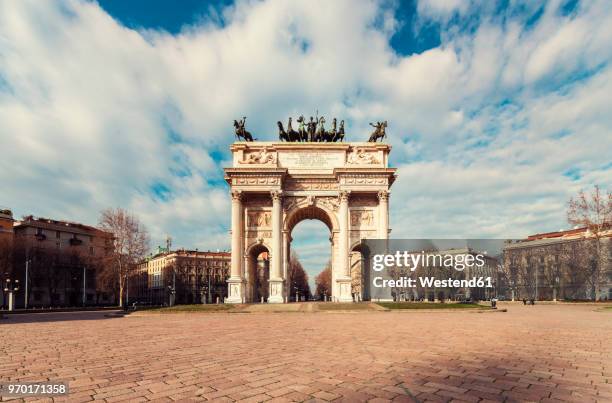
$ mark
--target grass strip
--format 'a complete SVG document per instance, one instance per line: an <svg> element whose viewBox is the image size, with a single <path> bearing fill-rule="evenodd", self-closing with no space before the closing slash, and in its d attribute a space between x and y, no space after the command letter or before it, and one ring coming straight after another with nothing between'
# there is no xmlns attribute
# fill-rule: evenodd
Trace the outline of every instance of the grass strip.
<svg viewBox="0 0 612 403"><path fill-rule="evenodd" d="M378 302L377 304L385 308L394 310L395 309L424 309L428 310L441 309L486 309L487 307L481 305L469 303L431 303L409 302Z"/></svg>
<svg viewBox="0 0 612 403"><path fill-rule="evenodd" d="M170 307L166 307L150 309L142 310L144 312L169 313L188 313L211 312L223 312L228 311L234 308L234 304L193 304L189 305L177 305Z"/></svg>

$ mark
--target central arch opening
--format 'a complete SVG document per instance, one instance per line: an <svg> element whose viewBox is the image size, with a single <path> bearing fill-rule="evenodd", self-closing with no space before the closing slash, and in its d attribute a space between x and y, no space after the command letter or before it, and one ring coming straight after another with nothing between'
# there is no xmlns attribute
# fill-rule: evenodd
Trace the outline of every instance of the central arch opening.
<svg viewBox="0 0 612 403"><path fill-rule="evenodd" d="M327 212L315 206L308 206L299 210L289 217L287 222L289 258L287 264L288 301L305 301L314 299L321 300L331 297L331 284L327 285L327 295L317 295L317 288L316 280L318 275L327 267L331 265L332 253L331 237L333 229L333 224Z"/></svg>
<svg viewBox="0 0 612 403"><path fill-rule="evenodd" d="M250 248L248 252L247 267L248 274L247 275L248 280L247 285L247 300L254 302L267 302L269 295L270 260L269 249L263 244L256 244Z"/></svg>

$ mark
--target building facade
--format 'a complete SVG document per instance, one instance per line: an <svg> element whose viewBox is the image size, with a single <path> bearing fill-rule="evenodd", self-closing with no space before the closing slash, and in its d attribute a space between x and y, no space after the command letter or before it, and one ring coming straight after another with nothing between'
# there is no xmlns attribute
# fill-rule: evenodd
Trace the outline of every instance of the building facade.
<svg viewBox="0 0 612 403"><path fill-rule="evenodd" d="M8 293L4 293L4 282L8 279L12 279L13 258L13 239L14 235L13 230L13 224L14 220L11 210L6 208L0 208L0 281L2 282L2 286L0 286L0 306L4 307L8 305Z"/></svg>
<svg viewBox="0 0 612 403"><path fill-rule="evenodd" d="M104 269L113 248L113 235L88 225L65 221L27 216L14 224L15 274L24 285L17 298L17 307L69 307L112 304L114 300L111 283L106 284L102 281ZM27 281L27 293L25 285Z"/></svg>
<svg viewBox="0 0 612 403"><path fill-rule="evenodd" d="M0 244L7 242L12 243L14 233L13 228L14 218L11 210L6 208L0 208Z"/></svg>
<svg viewBox="0 0 612 403"><path fill-rule="evenodd" d="M227 280L230 274L231 252L219 252L178 249L173 251L165 250L159 248L158 252L144 260L130 276L128 287L128 304L135 302L156 305L190 304L223 302L227 296Z"/></svg>
<svg viewBox="0 0 612 403"><path fill-rule="evenodd" d="M504 268L506 279L508 298L513 299L558 300L608 300L612 299L612 229L605 230L596 237L586 228L576 228L576 229L531 235L525 239L508 243L504 249Z"/></svg>

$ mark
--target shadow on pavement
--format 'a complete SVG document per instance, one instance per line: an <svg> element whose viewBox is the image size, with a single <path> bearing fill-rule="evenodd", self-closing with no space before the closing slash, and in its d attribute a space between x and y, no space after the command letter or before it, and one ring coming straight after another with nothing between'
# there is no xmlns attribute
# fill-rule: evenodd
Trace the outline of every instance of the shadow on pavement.
<svg viewBox="0 0 612 403"><path fill-rule="evenodd" d="M117 318L123 317L121 316L122 310L108 310L103 311L88 311L66 312L52 312L8 314L8 313L3 314L0 320L0 326L4 325L30 323L56 322L63 321L101 320Z"/></svg>

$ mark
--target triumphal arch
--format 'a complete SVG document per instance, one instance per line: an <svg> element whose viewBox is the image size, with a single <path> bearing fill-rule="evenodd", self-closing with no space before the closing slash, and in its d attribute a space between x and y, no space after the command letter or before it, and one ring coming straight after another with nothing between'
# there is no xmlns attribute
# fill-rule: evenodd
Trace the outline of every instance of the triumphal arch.
<svg viewBox="0 0 612 403"><path fill-rule="evenodd" d="M387 144L371 142L364 143L266 142L234 142L231 146L233 163L231 168L225 168L225 178L231 189L231 249L231 275L228 281L228 303L253 302L255 298L249 277L257 255L265 251L269 257L269 276L268 303L282 303L288 301L288 266L292 228L303 219L319 219L329 228L331 245L332 287L331 300L342 302L353 301L354 296L351 290L350 257L352 251L359 247L361 239L386 239L389 234L389 190L395 178L395 169L387 167L391 147Z"/></svg>

